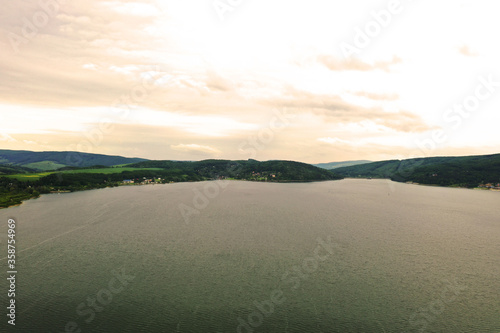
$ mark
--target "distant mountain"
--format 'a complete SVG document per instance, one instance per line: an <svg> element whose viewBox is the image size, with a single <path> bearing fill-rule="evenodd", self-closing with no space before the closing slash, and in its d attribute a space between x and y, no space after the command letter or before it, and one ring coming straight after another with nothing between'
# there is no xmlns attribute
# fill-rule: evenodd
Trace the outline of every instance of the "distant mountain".
<svg viewBox="0 0 500 333"><path fill-rule="evenodd" d="M383 178L389 178L396 181L411 182L422 184L446 186L476 187L481 184L491 183L494 184L500 183L500 154L495 154L491 155L485 155L458 157L440 157L418 158L402 160L390 160L334 169L336 173L344 177Z"/></svg>
<svg viewBox="0 0 500 333"><path fill-rule="evenodd" d="M327 169L329 170L338 168L343 167L358 165L363 164L370 163L373 161L365 160L357 160L353 161L333 162L326 163L322 163L314 164L313 165L320 168Z"/></svg>
<svg viewBox="0 0 500 333"><path fill-rule="evenodd" d="M55 170L60 168L69 166L78 167L87 167L97 165L110 166L122 164L126 164L146 161L146 159L140 158L130 158L119 156L112 156L108 155L74 152L56 152L52 151L42 152L25 151L17 150L0 150L0 167L23 167L38 171L46 171Z"/></svg>

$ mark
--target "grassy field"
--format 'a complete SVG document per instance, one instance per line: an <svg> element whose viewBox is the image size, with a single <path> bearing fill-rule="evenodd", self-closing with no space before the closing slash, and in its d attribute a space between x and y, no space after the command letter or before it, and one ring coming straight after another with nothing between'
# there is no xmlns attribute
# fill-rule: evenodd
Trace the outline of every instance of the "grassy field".
<svg viewBox="0 0 500 333"><path fill-rule="evenodd" d="M62 172L65 173L100 173L104 174L119 173L126 171L148 170L164 170L160 168L148 168L126 167L115 167L113 168L92 169L88 169L68 170Z"/></svg>
<svg viewBox="0 0 500 333"><path fill-rule="evenodd" d="M32 173L20 174L8 175L4 175L5 177L19 179L17 180L24 181L35 181L42 177L52 174L54 172L41 172L39 173Z"/></svg>
<svg viewBox="0 0 500 333"><path fill-rule="evenodd" d="M56 170L59 168L64 167L67 165L57 163L50 161L44 161L40 162L30 163L22 166L33 169L37 171L43 172Z"/></svg>
<svg viewBox="0 0 500 333"><path fill-rule="evenodd" d="M98 173L105 174L120 173L126 171L149 170L163 170L160 168L145 168L123 167L116 167L112 168L92 169L65 170L60 173ZM43 177L51 174L55 172L41 172L37 173L30 173L22 174L6 175L6 177L15 178L21 181L35 181L42 177Z"/></svg>

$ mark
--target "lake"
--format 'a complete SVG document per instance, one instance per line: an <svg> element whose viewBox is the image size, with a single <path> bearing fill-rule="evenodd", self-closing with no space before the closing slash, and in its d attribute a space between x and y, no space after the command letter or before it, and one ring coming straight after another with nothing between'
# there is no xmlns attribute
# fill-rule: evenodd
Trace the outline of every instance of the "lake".
<svg viewBox="0 0 500 333"><path fill-rule="evenodd" d="M236 181L188 183L110 188L65 194L52 194L0 211L2 241L1 266L6 277L6 244L7 219L16 220L16 328L8 327L6 314L8 284L5 278L0 284L4 313L0 328L2 332L357 332L475 332L500 333L500 192L420 186L387 181L346 179L339 181L285 184Z"/></svg>

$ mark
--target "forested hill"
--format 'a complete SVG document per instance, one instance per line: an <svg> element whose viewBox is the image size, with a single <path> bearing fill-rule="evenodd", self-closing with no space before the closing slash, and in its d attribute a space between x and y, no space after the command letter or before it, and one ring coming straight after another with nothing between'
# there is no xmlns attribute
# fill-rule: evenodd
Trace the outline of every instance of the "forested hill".
<svg viewBox="0 0 500 333"><path fill-rule="evenodd" d="M169 170L179 169L188 172L193 172L201 177L210 178L229 178L251 180L286 181L313 181L341 179L341 177L331 171L322 169L308 164L299 162L278 160L261 162L254 160L241 160L237 161L223 160L215 160L213 159L194 162L170 161L148 161L131 164L129 167L149 168L159 168Z"/></svg>
<svg viewBox="0 0 500 333"><path fill-rule="evenodd" d="M253 160L243 161L215 160L206 160L197 162L155 161L145 161L128 165L104 166L94 166L82 168L65 166L55 171L37 172L18 166L6 165L0 178L0 208L11 206L44 193L66 191L77 191L114 186L136 184L148 184L225 179L234 179L256 181L283 182L302 182L311 181L334 180L343 178L330 171L318 168L308 164L290 161L273 161L261 162Z"/></svg>
<svg viewBox="0 0 500 333"><path fill-rule="evenodd" d="M383 178L389 178L396 181L409 182L413 182L422 184L446 186L476 187L482 184L495 184L500 183L500 154L487 155L456 157L438 157L420 158L401 160L390 160L334 169L336 173L344 177Z"/></svg>
<svg viewBox="0 0 500 333"><path fill-rule="evenodd" d="M343 167L358 165L363 164L370 163L373 161L365 160L356 160L354 161L349 161L335 162L323 163L313 164L313 165L321 168L330 170L338 168Z"/></svg>
<svg viewBox="0 0 500 333"><path fill-rule="evenodd" d="M146 161L146 159L140 158L130 158L119 156L115 156L67 151L61 152L50 151L42 152L15 150L0 150L0 165L4 167L23 167L38 171L42 171L55 170L59 168L67 166L80 167L87 167L96 165L109 166Z"/></svg>

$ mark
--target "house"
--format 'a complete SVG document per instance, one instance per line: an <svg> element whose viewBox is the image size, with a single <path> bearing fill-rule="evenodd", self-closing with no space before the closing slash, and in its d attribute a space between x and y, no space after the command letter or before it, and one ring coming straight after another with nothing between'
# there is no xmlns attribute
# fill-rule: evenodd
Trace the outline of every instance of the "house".
<svg viewBox="0 0 500 333"><path fill-rule="evenodd" d="M122 181L124 182L122 183L127 184L132 184L135 182L133 180L127 179Z"/></svg>

